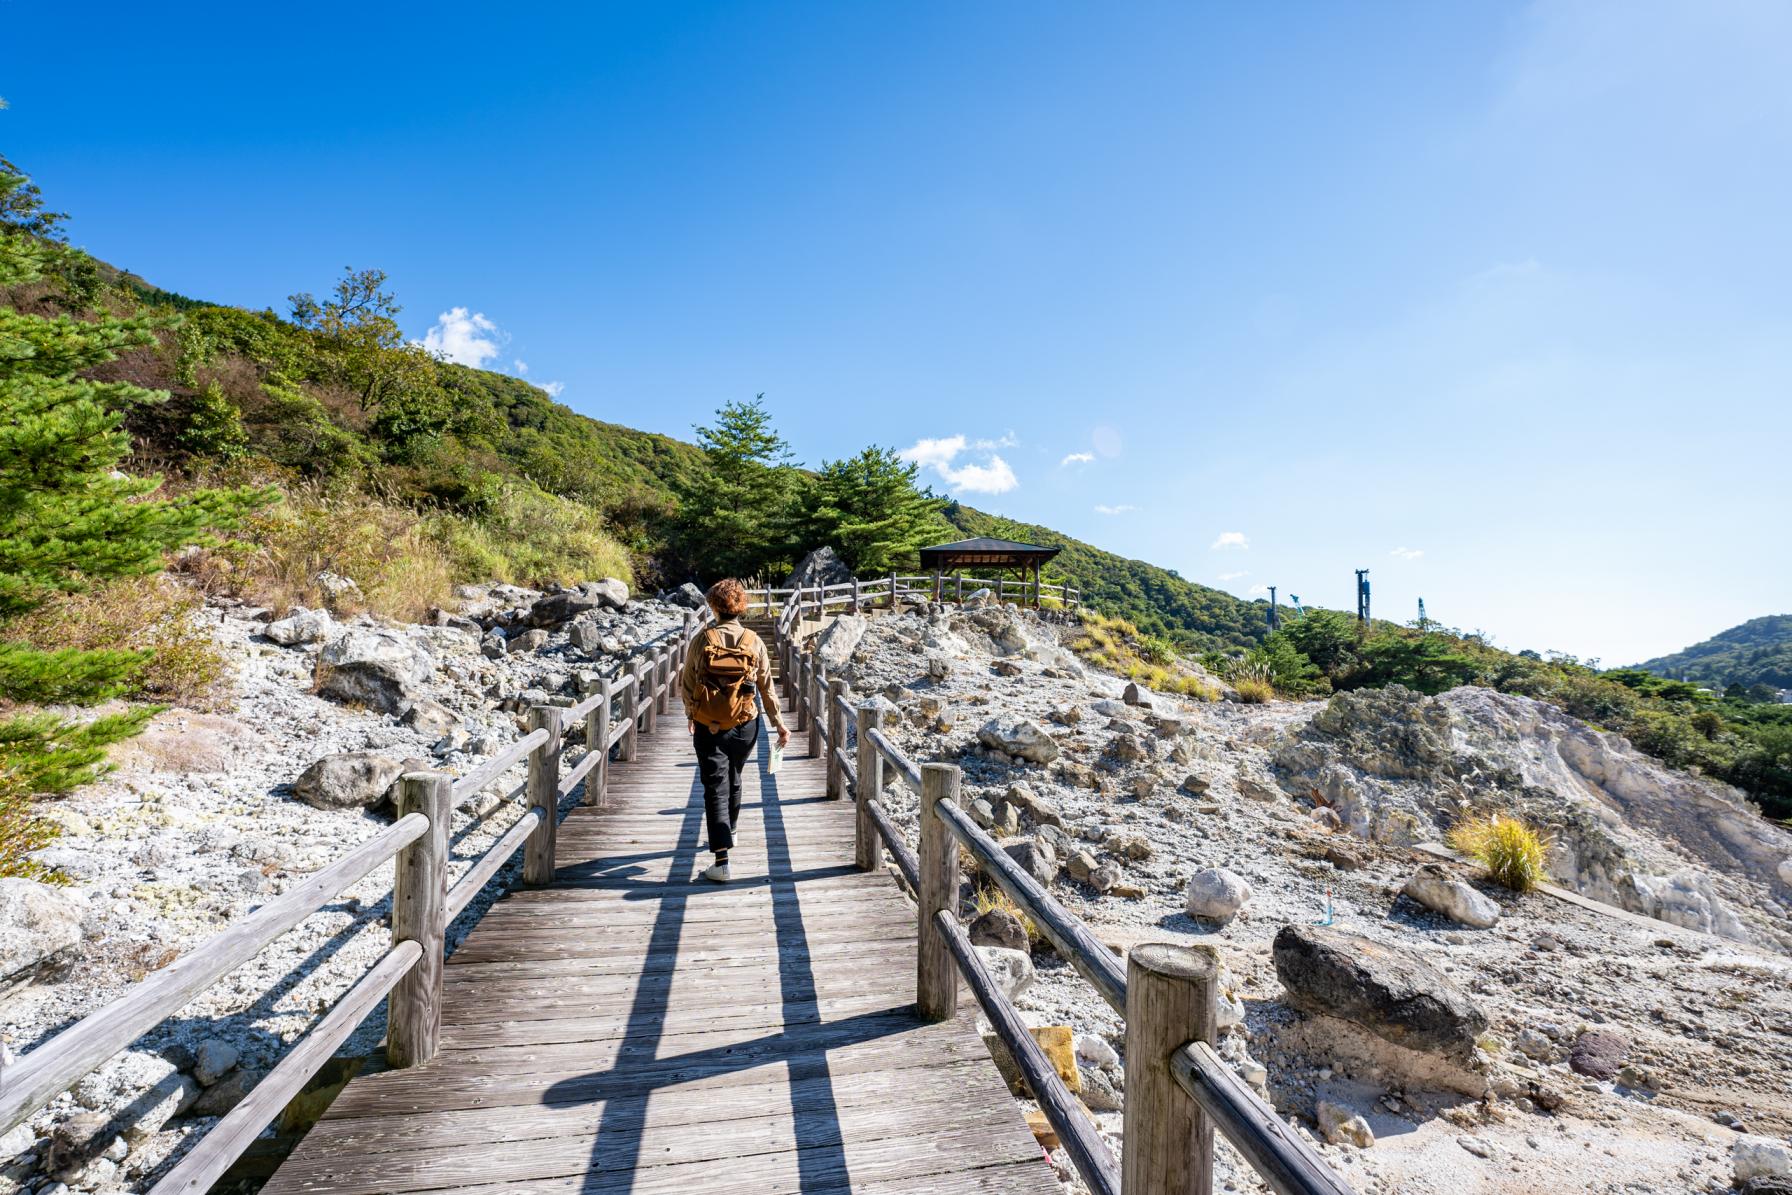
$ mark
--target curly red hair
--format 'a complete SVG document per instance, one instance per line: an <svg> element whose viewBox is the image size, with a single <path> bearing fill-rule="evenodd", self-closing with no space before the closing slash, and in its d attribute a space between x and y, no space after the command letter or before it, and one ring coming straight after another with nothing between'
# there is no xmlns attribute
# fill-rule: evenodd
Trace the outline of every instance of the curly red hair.
<svg viewBox="0 0 1792 1195"><path fill-rule="evenodd" d="M717 582L708 589L706 596L708 603L719 619L738 618L744 614L748 605L747 591L738 579L726 578Z"/></svg>

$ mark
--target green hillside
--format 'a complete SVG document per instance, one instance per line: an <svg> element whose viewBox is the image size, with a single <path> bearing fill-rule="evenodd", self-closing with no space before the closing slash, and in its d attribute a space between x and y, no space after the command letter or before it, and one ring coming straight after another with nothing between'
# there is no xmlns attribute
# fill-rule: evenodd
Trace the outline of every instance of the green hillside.
<svg viewBox="0 0 1792 1195"><path fill-rule="evenodd" d="M1792 615L1783 614L1758 617L1681 651L1644 662L1636 667L1663 677L1686 680L1719 689L1735 685L1746 688L1760 684L1776 689L1792 688Z"/></svg>
<svg viewBox="0 0 1792 1195"><path fill-rule="evenodd" d="M1167 569L1111 553L1039 525L998 518L958 503L947 507L945 517L968 537L991 536L1064 548L1046 571L1047 581L1067 581L1081 590L1085 602L1105 613L1124 617L1146 632L1198 650L1252 646L1266 634L1267 602L1247 602L1224 592L1189 582Z"/></svg>

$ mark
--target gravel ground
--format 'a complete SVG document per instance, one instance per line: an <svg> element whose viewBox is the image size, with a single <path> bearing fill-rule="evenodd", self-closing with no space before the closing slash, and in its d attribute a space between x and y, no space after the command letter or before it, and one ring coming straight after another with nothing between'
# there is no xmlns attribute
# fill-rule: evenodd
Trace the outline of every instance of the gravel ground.
<svg viewBox="0 0 1792 1195"><path fill-rule="evenodd" d="M234 673L220 714L173 709L158 716L147 733L117 750L118 771L53 807L64 833L40 858L62 869L89 901L84 957L56 978L15 991L0 1006L3 1042L15 1054L24 1053L220 931L237 918L391 825L391 810L316 809L293 797L290 785L311 762L334 752L370 751L462 774L522 733L516 706L529 700L572 702L578 672L612 675L634 654L633 647L679 626L684 611L655 601L635 601L625 611L596 614L615 651L580 652L560 630L541 649L488 659L475 632L450 627L398 626L434 663L421 693L459 716L452 734L415 729L391 715L345 706L312 693L317 645L285 647L267 640L253 611L214 608L215 636ZM28 1144L25 1163L0 1150L0 1193L52 1189L41 1168L42 1138L74 1112L125 1109L174 1070L191 1072L202 1042L222 1043L238 1054L237 1071L252 1075L274 1064L387 948L392 866L388 862L364 878L40 1113L8 1145ZM90 1166L75 1189L140 1190L213 1121L189 1114L131 1144L127 1155ZM520 765L456 810L450 884L521 816ZM450 949L520 871L520 852L450 928ZM343 1056L378 1053L385 1028L383 1006L345 1043ZM468 591L469 607L478 612L536 596L531 590Z"/></svg>
<svg viewBox="0 0 1792 1195"><path fill-rule="evenodd" d="M893 734L913 759L957 761L965 768L965 805L1022 784L1060 813L1071 846L1118 866L1137 899L1105 895L1060 873L1055 894L1117 950L1148 939L1217 945L1243 1020L1224 1035L1223 1051L1247 1076L1261 1063L1268 1099L1307 1133L1321 1097L1364 1115L1377 1139L1370 1148L1317 1144L1360 1192L1675 1192L1729 1189L1736 1127L1781 1138L1792 1130L1792 962L1770 944L1743 944L1662 922L1592 911L1540 893L1523 897L1477 882L1503 909L1498 924L1482 931L1455 924L1399 894L1423 856L1340 833L1272 781L1270 757L1323 703L1187 703L1145 695L1152 708L1124 706L1122 679L1066 661L1063 628L1022 615L1012 623L940 611L871 620L847 667L857 693L882 693L903 710ZM1326 923L1417 954L1466 989L1489 1016L1475 1095L1440 1088L1385 1058L1353 1057L1301 1032L1271 963L1270 942L1281 925ZM1066 1024L1122 1048L1120 1019L1049 949L1036 952L1037 981L1017 1002L1033 1025ZM994 717L1028 717L1053 737L1062 756L1046 765L996 758L977 744L979 727ZM1189 876L1221 866L1248 880L1253 896L1223 928L1183 912ZM1628 1067L1617 1080L1588 1080L1566 1066L1567 1046L1587 1027L1615 1031L1629 1044ZM1244 1164L1222 1149L1223 1190L1264 1190ZM888 798L896 820L914 835L914 795L898 790ZM1107 848L1142 836L1151 856L1137 861ZM1121 1117L1116 1111L1095 1117L1118 1149ZM1514 1047L1523 1029L1539 1031L1532 1058ZM1188 773L1208 782L1198 795L1180 787Z"/></svg>

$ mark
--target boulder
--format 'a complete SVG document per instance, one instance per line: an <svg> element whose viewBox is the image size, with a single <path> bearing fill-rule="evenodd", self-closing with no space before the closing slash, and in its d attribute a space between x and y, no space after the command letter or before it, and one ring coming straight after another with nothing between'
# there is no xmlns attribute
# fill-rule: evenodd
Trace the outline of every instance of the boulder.
<svg viewBox="0 0 1792 1195"><path fill-rule="evenodd" d="M318 693L342 702L358 704L389 714L398 714L421 696L419 689L433 674L434 666L429 654L410 639L389 629L357 627L326 643L319 654L316 667Z"/></svg>
<svg viewBox="0 0 1792 1195"><path fill-rule="evenodd" d="M89 909L86 897L77 890L57 887L22 878L0 878L0 995L25 985L74 959L83 941L82 925Z"/></svg>
<svg viewBox="0 0 1792 1195"><path fill-rule="evenodd" d="M414 702L401 718L402 724L428 736L439 738L458 728L461 722L459 715L438 702L426 698Z"/></svg>
<svg viewBox="0 0 1792 1195"><path fill-rule="evenodd" d="M283 646L317 643L325 641L336 624L327 611L311 609L297 605L286 617L269 623L262 631L266 638Z"/></svg>
<svg viewBox="0 0 1792 1195"><path fill-rule="evenodd" d="M1777 867L1777 874L1781 883L1792 888L1792 857L1788 857L1780 862Z"/></svg>
<svg viewBox="0 0 1792 1195"><path fill-rule="evenodd" d="M687 581L667 594L666 600L672 604L691 609L701 609L706 603L706 595L702 589Z"/></svg>
<svg viewBox="0 0 1792 1195"><path fill-rule="evenodd" d="M1115 760L1123 764L1142 762L1153 757L1144 742L1131 732L1123 732L1114 736L1109 745L1109 752Z"/></svg>
<svg viewBox="0 0 1792 1195"><path fill-rule="evenodd" d="M1037 796L1031 789L1024 785L1015 785L1010 787L1004 796L1004 802L1011 807L1024 812L1039 826L1063 826L1063 820L1056 808L1050 803Z"/></svg>
<svg viewBox="0 0 1792 1195"><path fill-rule="evenodd" d="M1373 1133L1365 1118L1347 1107L1322 1098L1316 1104L1315 1119L1322 1134L1327 1142L1334 1145L1347 1144L1366 1149L1373 1145L1375 1140Z"/></svg>
<svg viewBox="0 0 1792 1195"><path fill-rule="evenodd" d="M105 1112L90 1111L75 1114L57 1124L51 1131L43 1166L49 1174L77 1173L104 1154L117 1136L117 1130Z"/></svg>
<svg viewBox="0 0 1792 1195"><path fill-rule="evenodd" d="M1049 886L1055 878L1057 870L1057 859L1053 849L1038 838L1027 838L1000 843L1004 850L1020 867L1043 886Z"/></svg>
<svg viewBox="0 0 1792 1195"><path fill-rule="evenodd" d="M1732 1162L1735 1182L1738 1187L1761 1180L1792 1183L1792 1148L1784 1141L1762 1136L1744 1134L1738 1137L1732 1148Z"/></svg>
<svg viewBox="0 0 1792 1195"><path fill-rule="evenodd" d="M979 742L1032 763L1045 764L1057 759L1060 753L1057 743L1037 724L1025 718L998 717L989 720L978 731Z"/></svg>
<svg viewBox="0 0 1792 1195"><path fill-rule="evenodd" d="M1196 873L1189 881L1185 905L1186 912L1192 917L1224 923L1230 921L1250 898L1252 891L1249 883L1232 871L1222 868L1210 868Z"/></svg>
<svg viewBox="0 0 1792 1195"><path fill-rule="evenodd" d="M260 1080L264 1071L239 1069L231 1071L212 1085L206 1088L195 1103L192 1110L196 1115L208 1117L224 1116L243 1100Z"/></svg>
<svg viewBox="0 0 1792 1195"><path fill-rule="evenodd" d="M549 634L547 630L539 628L533 628L516 635L508 640L506 646L507 654L514 654L535 652L546 646L549 640Z"/></svg>
<svg viewBox="0 0 1792 1195"><path fill-rule="evenodd" d="M1099 865L1092 853L1085 849L1075 849L1070 853L1066 862L1066 869L1073 880L1088 883L1091 875Z"/></svg>
<svg viewBox="0 0 1792 1195"><path fill-rule="evenodd" d="M1123 703L1130 706L1137 706L1150 707L1152 703L1152 698L1149 692L1134 682L1129 682L1124 688L1122 696Z"/></svg>
<svg viewBox="0 0 1792 1195"><path fill-rule="evenodd" d="M385 805L396 795L393 790L396 781L406 772L429 770L428 762L416 759L399 760L372 752L346 752L323 757L309 766L293 784L294 795L311 806L321 809L372 809Z"/></svg>
<svg viewBox="0 0 1792 1195"><path fill-rule="evenodd" d="M1405 895L1420 904L1457 922L1476 928L1489 928L1498 922L1502 911L1497 903L1454 875L1446 865L1439 863L1428 863L1421 866L1402 889Z"/></svg>
<svg viewBox="0 0 1792 1195"><path fill-rule="evenodd" d="M1488 1028L1487 1016L1460 987L1413 954L1364 937L1329 928L1287 925L1278 932L1273 945L1274 963L1290 1004L1305 1012L1332 1016L1357 1024L1382 1039L1410 1049L1441 1054L1463 1065L1472 1063L1477 1040Z"/></svg>
<svg viewBox="0 0 1792 1195"><path fill-rule="evenodd" d="M865 617L851 614L841 614L814 639L814 654L832 675L844 668L866 633L868 622Z"/></svg>
<svg viewBox="0 0 1792 1195"><path fill-rule="evenodd" d="M1594 1079L1613 1079L1622 1070L1629 1053L1629 1042L1623 1035L1607 1030L1589 1030L1578 1035L1570 1049L1568 1064L1574 1072Z"/></svg>
<svg viewBox="0 0 1792 1195"><path fill-rule="evenodd" d="M981 587L966 595L961 602L963 606L969 608L983 608L995 604L998 600L994 591L986 587Z"/></svg>
<svg viewBox="0 0 1792 1195"><path fill-rule="evenodd" d="M570 589L542 596L530 606L526 617L529 624L537 628L557 628L592 610L603 609L622 609L627 605L629 594L627 585L618 579L608 578L601 580L584 582Z"/></svg>
<svg viewBox="0 0 1792 1195"><path fill-rule="evenodd" d="M1031 958L1027 951L995 946L977 946L976 950L997 986L1011 1001L1028 989L1034 981L1035 973Z"/></svg>
<svg viewBox="0 0 1792 1195"><path fill-rule="evenodd" d="M1016 915L1002 908L991 908L976 917L970 924L967 932L973 944L1024 952L1029 949L1029 940L1024 924Z"/></svg>
<svg viewBox="0 0 1792 1195"><path fill-rule="evenodd" d="M831 546L822 546L807 553L784 582L783 588L790 589L808 588L850 582L853 578L852 572Z"/></svg>
<svg viewBox="0 0 1792 1195"><path fill-rule="evenodd" d="M239 1053L236 1047L229 1042L216 1038L207 1038L199 1043L195 1050L195 1061L192 1069L194 1078L202 1085L209 1087L217 1082L237 1065Z"/></svg>

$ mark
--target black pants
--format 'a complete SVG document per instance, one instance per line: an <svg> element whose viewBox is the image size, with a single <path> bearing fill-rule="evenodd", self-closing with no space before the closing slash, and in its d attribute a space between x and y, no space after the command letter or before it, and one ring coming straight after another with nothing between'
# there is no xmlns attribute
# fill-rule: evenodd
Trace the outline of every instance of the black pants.
<svg viewBox="0 0 1792 1195"><path fill-rule="evenodd" d="M693 739L704 796L709 847L712 852L728 850L733 844L733 829L738 820L741 803L741 774L746 761L754 752L757 744L760 720L757 715L734 728L714 733L700 725L694 730Z"/></svg>

